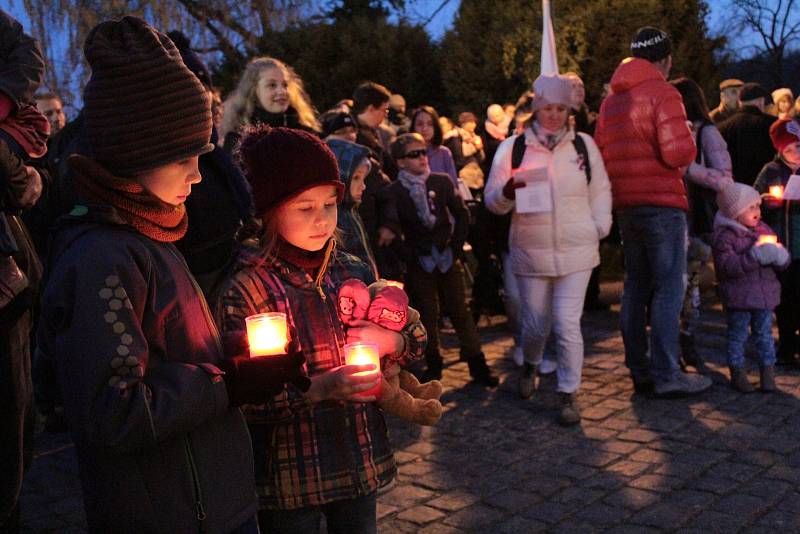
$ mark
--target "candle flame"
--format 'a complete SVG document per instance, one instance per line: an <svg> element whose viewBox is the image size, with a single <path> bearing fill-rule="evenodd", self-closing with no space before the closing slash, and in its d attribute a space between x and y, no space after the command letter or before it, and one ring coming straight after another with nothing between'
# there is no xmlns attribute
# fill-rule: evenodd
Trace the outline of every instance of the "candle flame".
<svg viewBox="0 0 800 534"><path fill-rule="evenodd" d="M285 354L288 340L286 314L277 312L272 312L246 317L246 325L251 357Z"/></svg>

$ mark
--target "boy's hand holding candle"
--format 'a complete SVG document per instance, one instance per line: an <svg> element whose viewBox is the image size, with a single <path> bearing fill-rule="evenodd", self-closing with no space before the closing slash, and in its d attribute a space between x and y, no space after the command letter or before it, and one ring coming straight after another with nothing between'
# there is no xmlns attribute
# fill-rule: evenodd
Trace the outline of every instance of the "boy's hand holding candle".
<svg viewBox="0 0 800 534"><path fill-rule="evenodd" d="M240 406L246 404L262 404L270 400L282 391L290 382L302 391L307 391L311 383L304 373L305 358L302 352L294 352L280 357L257 357L253 358L248 354L240 354L220 360L217 365L224 373L223 377L227 390L229 399L232 406Z"/></svg>

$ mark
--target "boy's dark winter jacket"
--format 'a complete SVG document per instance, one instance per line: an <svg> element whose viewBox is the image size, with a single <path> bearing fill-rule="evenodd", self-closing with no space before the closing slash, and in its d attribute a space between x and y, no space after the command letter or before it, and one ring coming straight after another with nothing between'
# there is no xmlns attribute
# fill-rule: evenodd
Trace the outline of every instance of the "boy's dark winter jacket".
<svg viewBox="0 0 800 534"><path fill-rule="evenodd" d="M408 190L398 181L394 182L384 191L391 196L396 204L405 242L406 261L417 261L417 257L430 255L432 246L436 245L442 252L447 246L452 247L455 259L463 255L462 249L469 229L469 213L463 201L455 192L452 181L448 175L439 173L430 173L426 183L429 198L434 209L433 213L437 220L435 226L431 229L426 228L418 217L416 208Z"/></svg>
<svg viewBox="0 0 800 534"><path fill-rule="evenodd" d="M91 532L229 532L255 515L256 507L252 454L246 426L240 411L230 407L221 371L215 365L222 356L217 331L207 306L180 253L172 244L153 241L127 226L112 207L79 206L60 221L53 243L39 331L39 357L55 365L66 414L76 445L88 522Z"/></svg>
<svg viewBox="0 0 800 534"><path fill-rule="evenodd" d="M344 200L338 205L338 216L337 227L340 234L336 244L339 249L354 255L371 267L377 277L377 270L375 260L371 251L369 240L367 233L358 211L358 207L352 197L350 187L353 174L358 167L369 155L369 150L364 146L342 140L332 139L326 142L335 155L339 166L339 175L345 186Z"/></svg>

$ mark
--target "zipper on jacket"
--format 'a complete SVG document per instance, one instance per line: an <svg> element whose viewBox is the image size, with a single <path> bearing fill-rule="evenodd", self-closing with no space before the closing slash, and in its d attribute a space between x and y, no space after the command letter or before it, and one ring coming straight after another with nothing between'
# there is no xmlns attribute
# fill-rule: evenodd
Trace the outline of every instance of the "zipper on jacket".
<svg viewBox="0 0 800 534"><path fill-rule="evenodd" d="M336 242L334 238L330 238L326 246L323 261L318 271L313 283L316 290L324 303L327 299L327 298L322 287L322 280L327 270L335 248Z"/></svg>
<svg viewBox="0 0 800 534"><path fill-rule="evenodd" d="M213 337L220 355L224 355L224 352L218 329L208 306L205 296L185 262L185 261L172 247L168 247L170 251L184 268L199 300L209 328Z"/></svg>
<svg viewBox="0 0 800 534"><path fill-rule="evenodd" d="M194 457L188 435L184 439L184 446L186 454L187 462L189 466L193 484L195 503L196 518L198 521L200 532L207 532L205 521L207 517L203 502L203 495L195 462Z"/></svg>

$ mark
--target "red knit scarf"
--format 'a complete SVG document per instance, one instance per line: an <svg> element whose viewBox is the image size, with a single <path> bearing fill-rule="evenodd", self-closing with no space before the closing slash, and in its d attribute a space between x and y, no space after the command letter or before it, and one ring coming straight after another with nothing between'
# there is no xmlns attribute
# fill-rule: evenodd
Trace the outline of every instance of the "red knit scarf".
<svg viewBox="0 0 800 534"><path fill-rule="evenodd" d="M279 237L277 245L276 255L282 259L306 271L312 277L317 273L319 268L324 262L326 255L326 247L317 251L307 251L289 243L283 239Z"/></svg>
<svg viewBox="0 0 800 534"><path fill-rule="evenodd" d="M124 220L142 234L156 241L163 242L173 242L182 238L186 232L188 225L187 213L184 205L174 206L162 201L144 189L142 185L133 180L116 177L101 165L81 155L71 155L68 161L75 173L75 185L78 192L90 201L112 206Z"/></svg>

